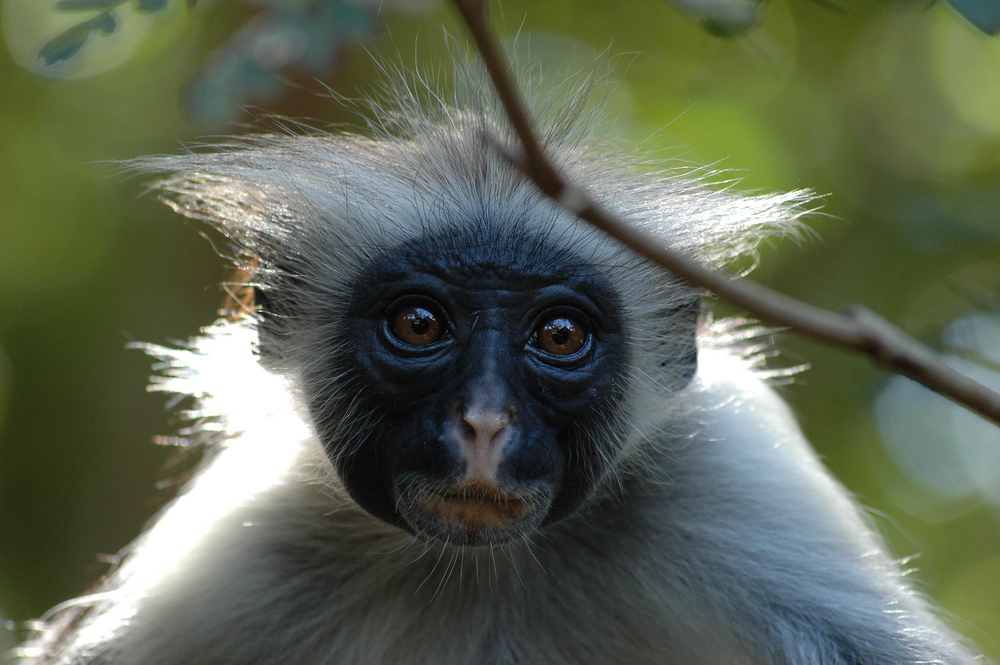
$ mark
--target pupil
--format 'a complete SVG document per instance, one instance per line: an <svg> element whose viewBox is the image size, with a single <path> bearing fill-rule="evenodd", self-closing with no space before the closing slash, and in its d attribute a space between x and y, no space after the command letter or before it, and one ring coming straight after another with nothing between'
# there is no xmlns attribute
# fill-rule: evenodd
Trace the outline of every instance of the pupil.
<svg viewBox="0 0 1000 665"><path fill-rule="evenodd" d="M430 330L430 320L421 312L415 312L411 319L411 329L416 335L423 336Z"/></svg>
<svg viewBox="0 0 1000 665"><path fill-rule="evenodd" d="M561 346L564 345L569 341L570 331L566 326L557 324L552 327L551 338L554 344Z"/></svg>

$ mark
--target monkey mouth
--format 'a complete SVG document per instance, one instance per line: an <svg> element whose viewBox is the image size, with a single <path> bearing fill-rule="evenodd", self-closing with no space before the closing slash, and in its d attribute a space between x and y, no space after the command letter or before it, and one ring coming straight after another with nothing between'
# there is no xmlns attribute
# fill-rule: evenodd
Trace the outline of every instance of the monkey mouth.
<svg viewBox="0 0 1000 665"><path fill-rule="evenodd" d="M501 544L526 535L542 521L549 503L549 492L541 489L509 490L481 483L469 482L456 486L451 484L435 487L436 483L400 494L399 506L404 517L418 535L428 536L461 546L484 546Z"/></svg>
<svg viewBox="0 0 1000 665"><path fill-rule="evenodd" d="M471 526L490 527L500 526L520 521L532 508L516 494L483 487L461 488L430 497L420 503L420 507L429 512L437 515L447 522Z"/></svg>

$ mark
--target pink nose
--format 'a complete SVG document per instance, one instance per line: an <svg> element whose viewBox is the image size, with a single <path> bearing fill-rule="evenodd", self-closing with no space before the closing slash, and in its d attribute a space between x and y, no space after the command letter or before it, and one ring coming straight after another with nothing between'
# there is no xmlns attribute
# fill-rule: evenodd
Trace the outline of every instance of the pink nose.
<svg viewBox="0 0 1000 665"><path fill-rule="evenodd" d="M465 479L477 479L494 484L498 481L499 468L503 459L504 449L513 437L514 427L511 423L513 412L513 407L499 408L485 404L480 400L474 400L462 410L462 423L457 433L461 455L465 462Z"/></svg>
<svg viewBox="0 0 1000 665"><path fill-rule="evenodd" d="M510 421L509 414L490 408L483 408L477 404L473 404L463 413L463 419L471 428L472 438L478 442L490 443L496 435L504 429Z"/></svg>

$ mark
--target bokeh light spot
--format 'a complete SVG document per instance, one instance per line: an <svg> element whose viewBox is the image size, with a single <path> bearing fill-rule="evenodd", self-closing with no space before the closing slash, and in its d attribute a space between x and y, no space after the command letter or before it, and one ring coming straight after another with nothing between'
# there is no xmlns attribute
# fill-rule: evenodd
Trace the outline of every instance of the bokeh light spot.
<svg viewBox="0 0 1000 665"><path fill-rule="evenodd" d="M875 404L877 420L883 441L893 460L910 480L934 492L945 503L964 498L976 500L964 506L969 509L982 500L1000 505L1000 430L995 425L904 377L895 377L878 396ZM946 356L949 364L994 389L1000 389L1000 371L995 364L1000 356L1000 315L975 315L954 321L944 332L944 341L950 347L965 354ZM935 507L927 508L929 518Z"/></svg>
<svg viewBox="0 0 1000 665"><path fill-rule="evenodd" d="M151 28L183 10L178 2L169 3L163 11L149 12L136 10L132 3L125 3L106 14L96 11L60 11L53 0L3 0L2 16L3 36L14 59L25 68L49 78L65 79L86 77L110 70L128 60L146 39Z"/></svg>

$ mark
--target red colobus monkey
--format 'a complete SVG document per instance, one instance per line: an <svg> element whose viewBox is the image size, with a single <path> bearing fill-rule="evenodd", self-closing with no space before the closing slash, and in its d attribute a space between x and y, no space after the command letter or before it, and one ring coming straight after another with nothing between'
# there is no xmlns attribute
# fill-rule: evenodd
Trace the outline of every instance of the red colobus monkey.
<svg viewBox="0 0 1000 665"><path fill-rule="evenodd" d="M820 464L786 406L742 353L699 319L699 291L634 254L545 199L494 147L514 140L474 75L467 77L465 104L423 103L403 84L371 134L262 135L209 152L139 160L136 168L162 174L160 186L179 213L215 224L238 247L243 269L253 272L254 311L238 321L218 321L186 350L151 349L167 366L158 388L198 398L195 416L215 441L210 462L123 556L123 561L95 593L70 604L23 652L24 663L116 665L384 664L441 665L585 664L956 665L977 662L922 597L908 586L853 500ZM794 228L804 194L741 196L671 174L641 174L627 158L593 144L585 113L572 124L563 116L545 131L546 144L559 167L616 214L709 265L721 265L747 251L766 233Z"/></svg>

